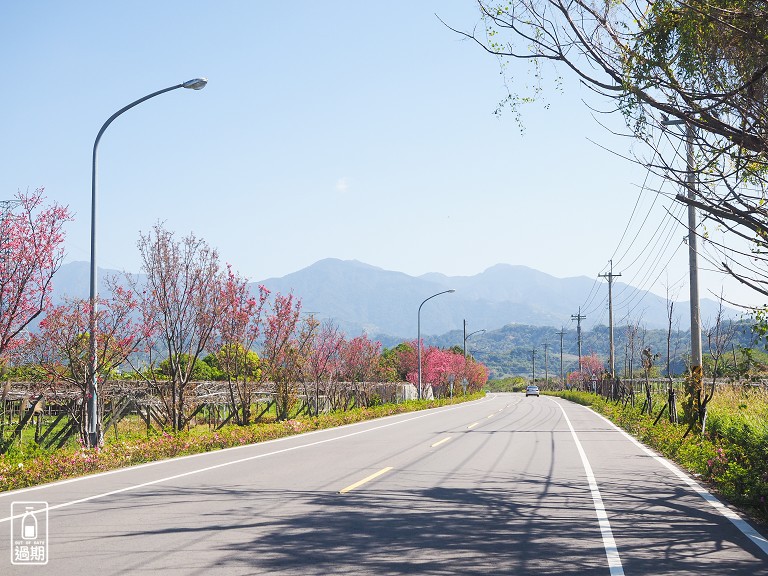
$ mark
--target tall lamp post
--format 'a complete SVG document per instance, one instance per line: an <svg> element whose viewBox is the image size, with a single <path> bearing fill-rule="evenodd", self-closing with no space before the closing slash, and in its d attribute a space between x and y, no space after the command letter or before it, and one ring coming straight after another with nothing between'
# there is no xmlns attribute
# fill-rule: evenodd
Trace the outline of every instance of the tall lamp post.
<svg viewBox="0 0 768 576"><path fill-rule="evenodd" d="M463 341L463 352L465 359L467 355L467 340L474 335L479 333L483 333L486 332L486 329L483 329L472 332L471 333L467 335L466 332L466 323L465 326L465 335Z"/></svg>
<svg viewBox="0 0 768 576"><path fill-rule="evenodd" d="M196 78L191 80L154 92L135 101L122 108L115 113L103 124L96 137L93 148L92 161L92 195L91 220L90 294L89 335L89 362L87 420L88 446L93 447L100 445L100 426L98 408L98 364L96 340L96 325L98 296L97 281L96 249L97 197L97 155L99 142L107 127L119 116L130 109L147 100L167 92L181 88L199 90L205 87L208 79L202 78Z"/></svg>
<svg viewBox="0 0 768 576"><path fill-rule="evenodd" d="M422 306L431 299L443 294L455 292L455 289L450 289L432 295L424 300L420 305L418 309L417 322L417 336L418 358L418 387L417 394L420 401L422 398L422 378L421 355L421 347L422 349L420 334L420 315Z"/></svg>

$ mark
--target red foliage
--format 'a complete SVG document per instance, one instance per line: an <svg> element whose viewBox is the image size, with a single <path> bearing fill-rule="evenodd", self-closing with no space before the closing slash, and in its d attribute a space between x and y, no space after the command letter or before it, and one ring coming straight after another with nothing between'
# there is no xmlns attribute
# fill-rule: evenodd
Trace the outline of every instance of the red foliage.
<svg viewBox="0 0 768 576"><path fill-rule="evenodd" d="M259 286L258 298L254 297L248 289L247 280L240 277L227 265L227 274L221 285L220 304L220 320L217 324L212 339L212 348L217 350L220 364L229 377L237 380L240 376L240 369L244 361L243 355L252 349L260 335L263 310L270 292L263 286Z"/></svg>
<svg viewBox="0 0 768 576"><path fill-rule="evenodd" d="M570 384L575 385L582 384L586 384L595 380L600 380L605 372L605 368L602 362L596 354L593 353L588 356L582 356L581 361L581 367L579 371L569 373L567 378Z"/></svg>
<svg viewBox="0 0 768 576"><path fill-rule="evenodd" d="M435 387L448 387L452 376L454 380L454 389L462 385L462 381L466 378L468 383L468 391L476 391L481 389L488 379L488 371L486 367L470 358L465 359L463 355L450 351L431 346L426 347L422 346L422 383L431 385ZM409 348L402 349L398 354L401 364L401 368L407 375L407 380L414 385L418 385L418 352L417 343L413 342Z"/></svg>
<svg viewBox="0 0 768 576"><path fill-rule="evenodd" d="M152 358L149 380L159 389L166 417L174 430L182 430L186 423L187 388L192 376L195 363L209 344L213 332L220 319L222 307L221 275L218 254L202 240L191 234L179 241L158 223L150 233L141 235L138 244L142 259L142 268L146 275L146 284L140 291L140 306L147 332L151 339L148 350L163 356L168 365L169 382L165 383L165 375L154 371L156 358Z"/></svg>
<svg viewBox="0 0 768 576"><path fill-rule="evenodd" d="M369 340L368 335L364 334L344 343L340 346L341 358L341 378L348 382L371 382L379 380L379 372L381 348L381 343Z"/></svg>
<svg viewBox="0 0 768 576"><path fill-rule="evenodd" d="M60 266L63 258L64 223L72 219L67 208L56 204L46 205L42 187L32 193L18 193L12 202L13 208L0 214L0 357L6 356L17 348L21 342L18 337L29 323L50 307L49 296L52 289L52 278Z"/></svg>
<svg viewBox="0 0 768 576"><path fill-rule="evenodd" d="M85 393L89 371L90 303L86 300L71 300L50 310L40 324L40 331L31 337L30 348L35 359L51 383L66 382L76 385ZM97 374L102 381L135 350L143 338L143 327L132 318L138 306L131 291L115 286L111 299L99 299L96 315Z"/></svg>

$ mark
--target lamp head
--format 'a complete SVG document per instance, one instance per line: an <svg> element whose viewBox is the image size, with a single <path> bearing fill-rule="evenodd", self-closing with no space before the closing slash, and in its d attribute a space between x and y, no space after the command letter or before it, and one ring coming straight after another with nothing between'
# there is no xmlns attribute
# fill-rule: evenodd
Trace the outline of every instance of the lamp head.
<svg viewBox="0 0 768 576"><path fill-rule="evenodd" d="M206 86L207 82L207 78L194 78L196 79L189 80L183 83L182 86L187 89L200 90Z"/></svg>

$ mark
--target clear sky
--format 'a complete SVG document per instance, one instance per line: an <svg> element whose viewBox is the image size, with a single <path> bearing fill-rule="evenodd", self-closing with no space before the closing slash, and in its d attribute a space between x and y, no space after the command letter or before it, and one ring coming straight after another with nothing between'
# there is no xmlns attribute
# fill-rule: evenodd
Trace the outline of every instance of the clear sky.
<svg viewBox="0 0 768 576"><path fill-rule="evenodd" d="M648 190L640 195L646 170L620 157L632 154L633 140L612 135L600 122L621 130L621 118L595 115L583 101L598 109L610 108L566 75L561 93L551 89L557 72L546 70L545 101L522 108L523 135L513 113L493 114L505 91L497 60L443 26L435 14L456 28L471 29L480 22L473 0L311 1L180 0L116 2L5 1L0 9L0 41L4 55L0 187L8 199L18 190L45 186L48 197L71 207L76 219L68 228L67 260L89 260L90 166L93 141L104 120L124 105L151 92L202 75L210 80L204 91L178 90L145 102L117 119L104 134L99 150L99 266L136 272L139 268L138 235L160 220L181 236L193 231L219 250L222 259L253 281L288 274L325 257L352 259L414 275L430 272L470 276L498 263L527 265L558 277L598 275L612 257L620 280L664 295L664 284L687 299L685 228L668 218L681 209ZM521 93L536 80L526 64L508 70ZM725 285L725 297L753 305L763 301L730 283ZM721 292L722 280L719 274L702 272L702 296ZM604 303L585 301L585 306L604 311ZM637 304L616 302L628 312Z"/></svg>

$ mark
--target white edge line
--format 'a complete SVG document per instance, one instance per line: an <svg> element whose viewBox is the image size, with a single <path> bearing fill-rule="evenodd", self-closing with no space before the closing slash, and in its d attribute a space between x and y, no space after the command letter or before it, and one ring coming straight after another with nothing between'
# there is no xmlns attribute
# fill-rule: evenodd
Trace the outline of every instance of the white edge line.
<svg viewBox="0 0 768 576"><path fill-rule="evenodd" d="M582 445L563 407L560 403L556 402L562 413L570 430L573 439L582 461L587 478L593 501L594 506L598 521L611 576L624 576L623 567L603 501L592 469Z"/></svg>
<svg viewBox="0 0 768 576"><path fill-rule="evenodd" d="M740 531L756 545L760 548L763 553L768 557L768 540L763 536L752 526L734 511L719 500L686 473L668 459L659 455L605 417L590 408L585 406L589 410L623 435L646 454L654 459L672 472L711 506L727 519Z"/></svg>
<svg viewBox="0 0 768 576"><path fill-rule="evenodd" d="M427 417L435 414L454 410L475 403L471 402L445 408L430 409L415 416L363 430L312 442L238 459L232 460L170 476L159 478L142 483L50 506L46 509L53 510L118 494L204 472L232 465L259 459L274 455L327 443L351 437ZM302 436L307 436L318 433L372 422L368 421L286 437L266 442L246 445L192 455L175 459L170 459L111 471L62 481L5 493L0 496L15 496L20 493L52 487L71 482L99 477L144 467L154 464L209 454L220 453L224 451L256 446ZM19 515L0 518L0 523L7 522L19 517ZM477 402L484 402L490 398L486 397ZM390 417L402 416L402 414L397 414Z"/></svg>

